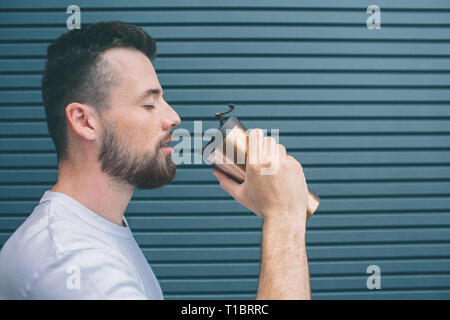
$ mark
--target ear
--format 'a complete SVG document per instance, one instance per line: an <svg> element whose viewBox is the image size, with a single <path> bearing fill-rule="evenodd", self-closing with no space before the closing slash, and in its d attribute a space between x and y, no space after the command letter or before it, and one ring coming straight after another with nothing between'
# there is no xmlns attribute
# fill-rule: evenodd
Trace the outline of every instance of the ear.
<svg viewBox="0 0 450 320"><path fill-rule="evenodd" d="M94 140L99 137L100 123L98 119L98 115L94 108L90 106L85 104L75 103L71 103L66 106L65 113L68 124L74 132L81 137L87 140Z"/></svg>

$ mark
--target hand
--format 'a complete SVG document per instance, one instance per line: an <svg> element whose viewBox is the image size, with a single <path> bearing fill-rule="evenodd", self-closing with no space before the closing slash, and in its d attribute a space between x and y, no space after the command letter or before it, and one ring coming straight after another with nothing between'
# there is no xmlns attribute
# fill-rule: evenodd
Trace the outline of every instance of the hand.
<svg viewBox="0 0 450 320"><path fill-rule="evenodd" d="M223 173L217 169L212 170L218 179L221 187L227 192L237 201L258 215L265 219L295 219L297 221L306 221L306 216L308 200L308 191L305 178L301 164L293 157L286 154L286 150L284 146L276 143L272 137L265 137L261 129L250 130L248 144L249 145L246 162L246 178L244 182L240 184L229 178Z"/></svg>

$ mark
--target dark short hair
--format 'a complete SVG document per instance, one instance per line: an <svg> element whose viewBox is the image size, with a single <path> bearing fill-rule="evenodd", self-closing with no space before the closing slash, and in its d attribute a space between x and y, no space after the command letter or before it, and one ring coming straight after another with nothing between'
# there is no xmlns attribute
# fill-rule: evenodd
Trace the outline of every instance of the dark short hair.
<svg viewBox="0 0 450 320"><path fill-rule="evenodd" d="M152 37L139 27L119 21L95 23L84 28L71 30L63 34L48 47L45 68L42 79L42 97L45 109L48 130L54 142L58 160L66 158L67 152L67 121L65 115L65 109L68 104L75 102L89 104L102 111L109 107L108 94L109 90L116 80L112 74L108 64L102 59L102 53L111 48L129 48L140 51L151 60L155 58L157 49L156 44Z"/></svg>

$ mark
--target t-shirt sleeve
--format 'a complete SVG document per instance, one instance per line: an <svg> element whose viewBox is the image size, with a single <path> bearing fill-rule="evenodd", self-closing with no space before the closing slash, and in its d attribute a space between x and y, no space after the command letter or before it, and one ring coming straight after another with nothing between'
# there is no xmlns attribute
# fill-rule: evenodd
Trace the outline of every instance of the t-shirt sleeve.
<svg viewBox="0 0 450 320"><path fill-rule="evenodd" d="M26 296L29 299L120 299L147 299L142 284L133 268L124 258L112 251L104 250L87 250L83 251L73 252L58 256L56 260L36 272L35 279L31 284Z"/></svg>

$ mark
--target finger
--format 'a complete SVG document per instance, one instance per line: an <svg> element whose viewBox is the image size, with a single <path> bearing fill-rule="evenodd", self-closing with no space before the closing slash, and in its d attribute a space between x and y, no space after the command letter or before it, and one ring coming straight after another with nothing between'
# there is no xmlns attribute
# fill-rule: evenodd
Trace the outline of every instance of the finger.
<svg viewBox="0 0 450 320"><path fill-rule="evenodd" d="M249 136L248 156L248 162L251 164L257 164L259 160L260 154L262 147L263 139L264 135L262 130L260 129L254 129L250 131Z"/></svg>
<svg viewBox="0 0 450 320"><path fill-rule="evenodd" d="M279 159L284 160L286 158L287 152L285 147L281 144L277 144L278 152Z"/></svg>
<svg viewBox="0 0 450 320"><path fill-rule="evenodd" d="M264 137L263 144L262 153L261 151L263 161L260 163L263 164L269 160L273 160L277 158L278 156L278 150L276 142L274 138L272 137Z"/></svg>
<svg viewBox="0 0 450 320"><path fill-rule="evenodd" d="M228 193L234 198L237 200L238 199L240 184L230 178L225 174L219 170L215 169L211 172L215 175L219 182L222 189Z"/></svg>
<svg viewBox="0 0 450 320"><path fill-rule="evenodd" d="M291 155L287 154L286 157L287 160L292 161L297 161L296 158Z"/></svg>
<svg viewBox="0 0 450 320"><path fill-rule="evenodd" d="M298 168L300 172L304 173L303 172L303 168L299 161L294 157L290 155L287 155L286 158L289 162L289 165L291 165Z"/></svg>

